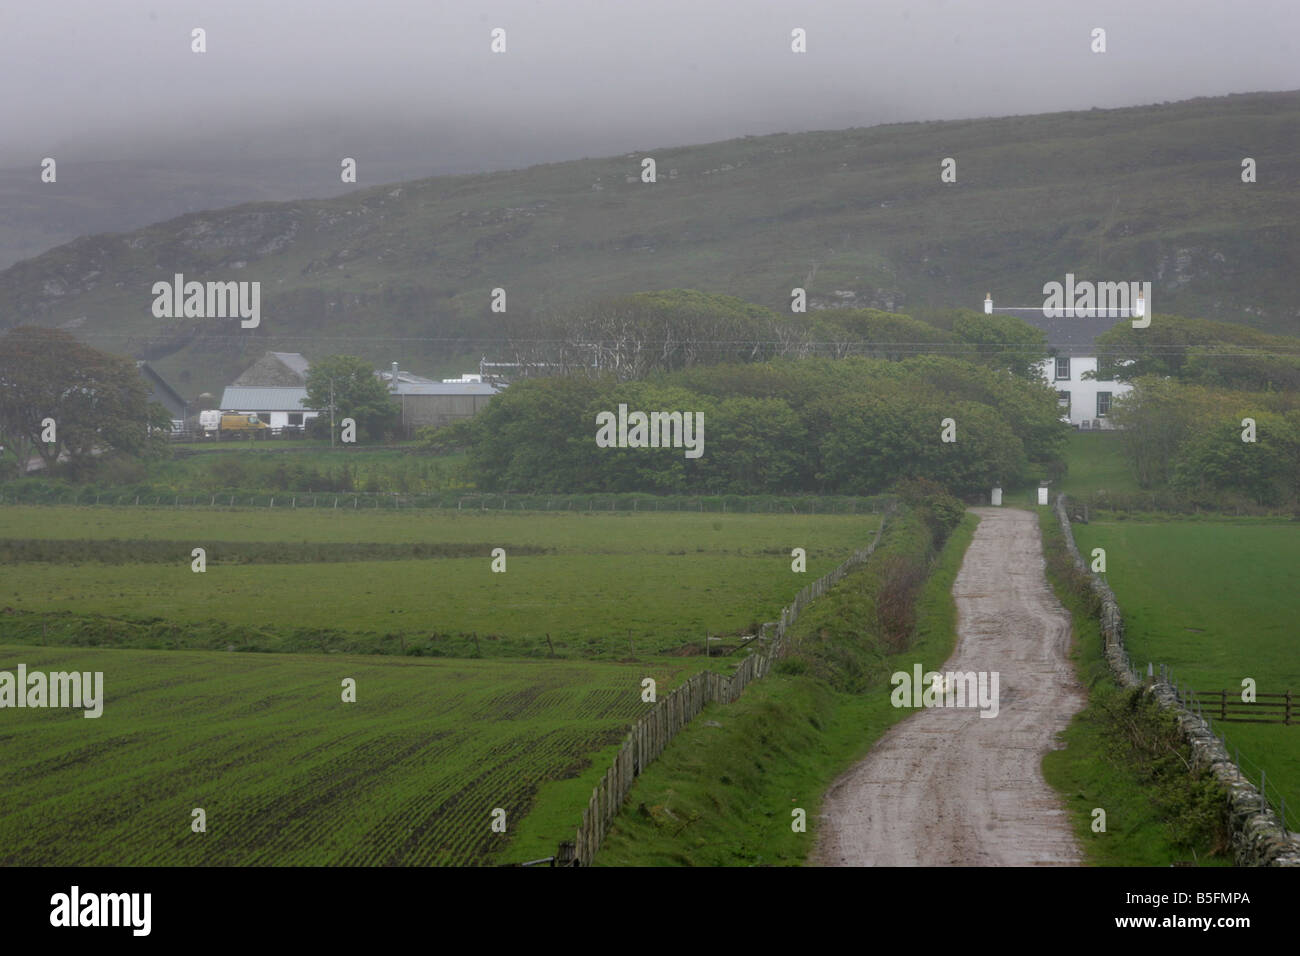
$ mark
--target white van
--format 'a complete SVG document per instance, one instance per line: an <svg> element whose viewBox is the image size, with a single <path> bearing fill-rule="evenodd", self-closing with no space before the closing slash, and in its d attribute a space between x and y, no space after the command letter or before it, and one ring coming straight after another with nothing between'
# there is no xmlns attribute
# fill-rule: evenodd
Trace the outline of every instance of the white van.
<svg viewBox="0 0 1300 956"><path fill-rule="evenodd" d="M199 424L204 436L213 438L217 437L218 431L220 426L221 412L218 410L202 410L199 415Z"/></svg>

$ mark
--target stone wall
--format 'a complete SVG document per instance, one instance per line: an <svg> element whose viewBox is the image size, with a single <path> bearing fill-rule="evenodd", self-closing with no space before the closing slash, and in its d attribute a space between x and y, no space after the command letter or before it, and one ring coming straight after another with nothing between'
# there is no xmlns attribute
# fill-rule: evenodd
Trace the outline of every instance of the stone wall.
<svg viewBox="0 0 1300 956"><path fill-rule="evenodd" d="M1123 620L1112 589L1095 574L1090 574L1091 587L1101 602L1100 619L1106 657L1115 680L1126 688L1146 687L1162 707L1172 712L1191 750L1193 767L1208 768L1225 794L1236 861L1241 866L1300 866L1300 836L1291 834L1257 789L1243 774L1205 721L1182 705L1173 687L1159 672L1144 680L1133 668L1123 643ZM1055 511L1068 549L1077 567L1086 572L1088 567L1075 543L1063 493L1056 497Z"/></svg>

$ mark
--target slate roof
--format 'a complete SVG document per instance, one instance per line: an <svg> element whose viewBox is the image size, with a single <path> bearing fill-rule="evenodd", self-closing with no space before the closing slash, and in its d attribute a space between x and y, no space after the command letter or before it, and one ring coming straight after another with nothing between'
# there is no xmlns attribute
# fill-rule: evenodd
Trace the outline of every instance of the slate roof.
<svg viewBox="0 0 1300 956"><path fill-rule="evenodd" d="M309 370L310 363L301 353L271 352L269 354L275 357L286 366L299 375L305 380Z"/></svg>
<svg viewBox="0 0 1300 956"><path fill-rule="evenodd" d="M1047 339L1047 346L1061 357L1096 356L1098 350L1094 343L1097 336L1118 324L1133 320L1123 315L1121 310L1108 310L1113 314L1105 317L1064 316L1059 318L1044 316L1042 308L999 308L995 306L992 310L994 314L1015 316L1044 332Z"/></svg>
<svg viewBox="0 0 1300 956"><path fill-rule="evenodd" d="M282 387L302 387L305 383L310 363L302 354L268 351L233 382L231 386Z"/></svg>
<svg viewBox="0 0 1300 956"><path fill-rule="evenodd" d="M157 401L165 407L173 417L182 417L186 409L186 403L183 397L176 392L146 360L137 360L136 364L138 370L150 388L150 400Z"/></svg>

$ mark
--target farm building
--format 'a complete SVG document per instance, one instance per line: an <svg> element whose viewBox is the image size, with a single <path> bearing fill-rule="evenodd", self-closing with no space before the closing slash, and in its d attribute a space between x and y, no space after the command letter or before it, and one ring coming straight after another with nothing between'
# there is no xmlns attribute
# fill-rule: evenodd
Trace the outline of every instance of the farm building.
<svg viewBox="0 0 1300 956"><path fill-rule="evenodd" d="M301 353L268 351L232 382L231 386L270 387L305 387L310 363Z"/></svg>
<svg viewBox="0 0 1300 956"><path fill-rule="evenodd" d="M300 426L328 410L303 408L306 397L306 379L310 364L301 353L267 352L223 391L219 408L226 413L255 414L274 429ZM417 429L431 425L445 425L477 414L502 387L469 380L477 376L467 375L456 381L440 382L400 370L395 361L389 369L375 372L400 408L402 431L410 437Z"/></svg>
<svg viewBox="0 0 1300 956"><path fill-rule="evenodd" d="M393 362L389 373L379 373L389 386L390 393L400 406L402 430L408 438L418 429L430 426L443 426L475 416L504 387L481 382L480 376L467 374L456 380L435 381L421 378L399 370L398 363Z"/></svg>
<svg viewBox="0 0 1300 956"><path fill-rule="evenodd" d="M136 364L139 373L149 388L149 401L159 403L166 409L173 420L184 420L189 405L145 360L138 360Z"/></svg>
<svg viewBox="0 0 1300 956"><path fill-rule="evenodd" d="M269 351L224 389L219 406L222 411L243 414L256 414L273 429L299 428L320 414L319 410L305 408L303 403L306 398L306 377L309 366L307 359L299 353L273 352Z"/></svg>
<svg viewBox="0 0 1300 956"><path fill-rule="evenodd" d="M408 437L417 429L428 426L441 426L472 417L482 410L500 389L496 386L482 383L449 383L403 384L399 383L393 393L401 408L401 421L403 430Z"/></svg>
<svg viewBox="0 0 1300 956"><path fill-rule="evenodd" d="M302 403L308 394L305 388L240 386L228 386L223 392L220 407L223 412L243 414L256 414L273 429L298 428L317 416L320 411L305 409Z"/></svg>
<svg viewBox="0 0 1300 956"><path fill-rule="evenodd" d="M991 298L985 300L985 313L1015 315L1045 333L1049 351L1053 357L1039 364L1043 379L1056 389L1062 414L1077 429L1113 429L1110 414L1113 400L1131 390L1132 385L1114 380L1113 366L1103 360L1095 343L1097 336L1131 317L1117 313L1107 316L1076 316L1046 317L1042 308L993 308Z"/></svg>

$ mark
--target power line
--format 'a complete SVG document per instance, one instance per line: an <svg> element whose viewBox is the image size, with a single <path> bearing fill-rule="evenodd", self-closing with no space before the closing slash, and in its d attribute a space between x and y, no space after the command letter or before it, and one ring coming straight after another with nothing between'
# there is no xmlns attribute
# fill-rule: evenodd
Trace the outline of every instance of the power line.
<svg viewBox="0 0 1300 956"><path fill-rule="evenodd" d="M567 339L540 337L487 338L464 336L333 336L302 333L253 338L237 333L204 333L176 346L176 351L195 342L240 340L259 348L287 342L317 343L332 342L360 344L421 342L479 349L486 347L509 350L527 346L561 348L574 351L643 349L668 347L675 350L704 350L773 348L789 351L805 349L904 351L935 353L997 352L1033 355L1058 349L1103 356L1190 355L1265 356L1300 355L1300 346L1263 347L1229 344L1161 344L1138 346L1061 343L1042 346L1021 343L907 342L874 340L722 339L635 338L588 341L576 344ZM137 341L143 347L164 347L170 343L152 342L149 336L137 333L77 332L77 339ZM7 330L7 334L18 335L16 327Z"/></svg>

